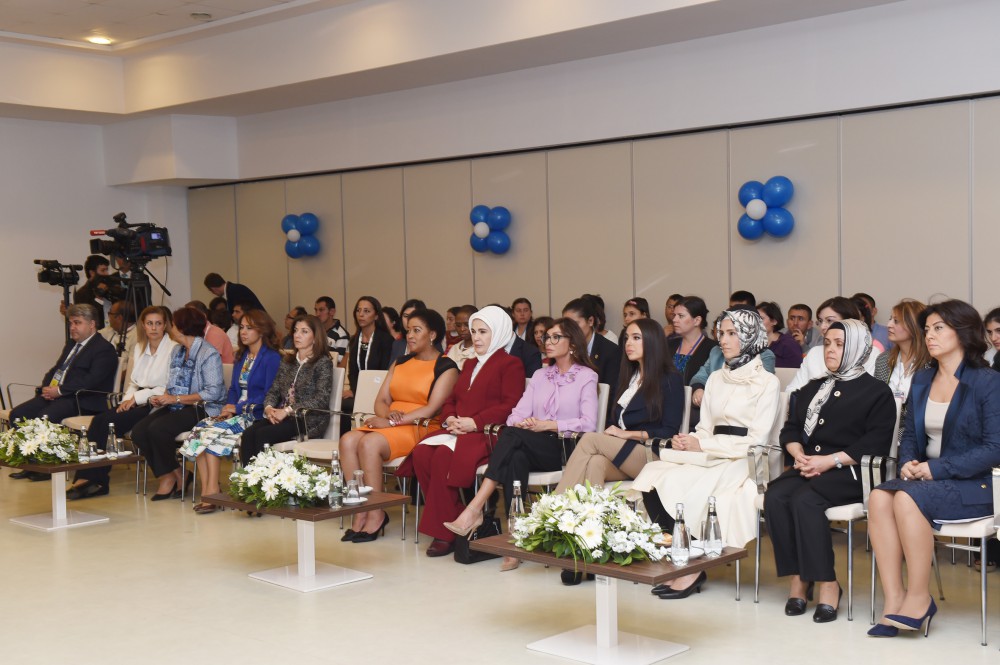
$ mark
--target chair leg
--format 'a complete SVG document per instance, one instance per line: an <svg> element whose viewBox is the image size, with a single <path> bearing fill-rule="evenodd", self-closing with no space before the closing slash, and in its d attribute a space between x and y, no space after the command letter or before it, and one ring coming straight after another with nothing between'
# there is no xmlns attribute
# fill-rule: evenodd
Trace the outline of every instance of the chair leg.
<svg viewBox="0 0 1000 665"><path fill-rule="evenodd" d="M876 578L877 576L876 571L877 565L874 553L872 553L871 579L870 596L870 624L875 625L875 612L876 590Z"/></svg>
<svg viewBox="0 0 1000 665"><path fill-rule="evenodd" d="M848 550L848 611L847 615L848 621L853 621L853 525L854 521L847 521Z"/></svg>
<svg viewBox="0 0 1000 665"><path fill-rule="evenodd" d="M735 599L736 601L740 601L740 575L741 569L740 564L740 560L737 560L735 567L736 588Z"/></svg>
<svg viewBox="0 0 1000 665"><path fill-rule="evenodd" d="M932 550L932 565L935 575L938 589L939 593L939 599L943 601L945 600L939 567L936 555L936 551Z"/></svg>
<svg viewBox="0 0 1000 665"><path fill-rule="evenodd" d="M405 502L402 507L401 526L401 540L406 540L406 525L409 505ZM399 478L399 484L402 494L408 495L408 483L406 478Z"/></svg>
<svg viewBox="0 0 1000 665"><path fill-rule="evenodd" d="M419 545L419 530L418 532L420 517L420 511L421 489L419 481L416 481L414 526L414 543Z"/></svg>
<svg viewBox="0 0 1000 665"><path fill-rule="evenodd" d="M981 610L982 638L981 645L986 647L987 643L986 629L987 615L987 543L988 539L984 537L980 539L981 585Z"/></svg>
<svg viewBox="0 0 1000 665"><path fill-rule="evenodd" d="M756 511L756 532L755 555L754 584L754 604L759 603L760 569L761 547L761 510Z"/></svg>

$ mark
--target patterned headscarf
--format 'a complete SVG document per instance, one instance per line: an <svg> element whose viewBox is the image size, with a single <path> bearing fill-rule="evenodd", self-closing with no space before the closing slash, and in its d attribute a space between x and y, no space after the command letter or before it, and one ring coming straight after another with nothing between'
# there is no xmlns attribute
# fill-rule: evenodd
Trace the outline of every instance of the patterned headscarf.
<svg viewBox="0 0 1000 665"><path fill-rule="evenodd" d="M827 377L810 403L806 413L804 429L807 436L811 435L818 421L820 411L833 390L835 382L852 380L865 373L864 365L872 351L872 339L870 331L864 322L852 318L831 324L830 330L836 329L843 330L845 335L842 360L836 371L827 371Z"/></svg>
<svg viewBox="0 0 1000 665"><path fill-rule="evenodd" d="M727 319L733 323L740 343L739 355L725 361L727 365L732 371L746 364L768 347L769 343L768 335L762 319L756 311L744 309L730 309L723 312L716 323L716 337L719 338L721 334L721 322Z"/></svg>

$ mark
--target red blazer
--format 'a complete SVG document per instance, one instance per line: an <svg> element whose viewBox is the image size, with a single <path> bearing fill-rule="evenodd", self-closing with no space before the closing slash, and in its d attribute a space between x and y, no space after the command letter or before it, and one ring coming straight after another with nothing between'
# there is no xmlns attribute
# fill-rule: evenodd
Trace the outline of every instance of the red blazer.
<svg viewBox="0 0 1000 665"><path fill-rule="evenodd" d="M510 356L502 349L495 352L481 369L474 382L470 385L473 368L479 363L478 358L467 360L453 391L444 404L439 417L442 422L450 416L473 418L479 431L458 436L448 473L447 484L453 487L468 487L472 485L477 467L485 463L489 456L486 437L481 431L486 424L504 423L523 394L525 387L524 369L521 360ZM409 459L400 468L396 475L412 475ZM428 434L425 438L448 432L442 428Z"/></svg>

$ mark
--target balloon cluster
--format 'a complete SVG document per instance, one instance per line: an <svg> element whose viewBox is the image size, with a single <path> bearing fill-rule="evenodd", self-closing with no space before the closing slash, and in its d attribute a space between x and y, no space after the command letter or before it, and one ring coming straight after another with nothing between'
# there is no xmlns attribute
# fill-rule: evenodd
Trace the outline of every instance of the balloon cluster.
<svg viewBox="0 0 1000 665"><path fill-rule="evenodd" d="M473 225L473 232L470 238L470 245L477 252L483 253L489 251L499 255L507 252L512 244L510 238L504 230L511 224L511 215L508 209L502 206L490 208L484 205L477 205L470 211L470 220Z"/></svg>
<svg viewBox="0 0 1000 665"><path fill-rule="evenodd" d="M742 238L749 240L755 240L761 237L765 232L774 237L780 238L788 236L792 232L795 222L791 213L783 207L790 201L794 193L794 186L789 178L782 176L774 176L765 183L757 181L748 181L741 186L738 193L739 203L745 207L745 212L738 221L737 229Z"/></svg>
<svg viewBox="0 0 1000 665"><path fill-rule="evenodd" d="M290 214L285 216L281 222L281 228L286 237L285 250L288 257L295 259L304 256L314 256L320 252L320 241L314 236L318 229L319 221L316 215L309 211L300 215Z"/></svg>

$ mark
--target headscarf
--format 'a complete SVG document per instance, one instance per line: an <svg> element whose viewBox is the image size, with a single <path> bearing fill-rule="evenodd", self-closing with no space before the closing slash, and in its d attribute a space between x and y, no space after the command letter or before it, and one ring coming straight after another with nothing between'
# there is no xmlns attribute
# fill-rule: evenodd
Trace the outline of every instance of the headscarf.
<svg viewBox="0 0 1000 665"><path fill-rule="evenodd" d="M820 411L833 390L835 382L852 380L865 373L864 365L870 355L872 348L872 337L868 326L859 320L847 319L831 324L830 329L843 329L845 336L842 360L836 371L827 371L827 377L810 403L806 413L804 429L807 437L811 435L818 421Z"/></svg>
<svg viewBox="0 0 1000 665"><path fill-rule="evenodd" d="M486 351L481 354L477 352L478 362L474 368L470 381L471 386L478 373L491 356L497 351L506 347L514 335L512 320L504 310L497 306L491 305L479 310L468 319L471 327L474 320L480 320L491 330L492 338L489 346Z"/></svg>
<svg viewBox="0 0 1000 665"><path fill-rule="evenodd" d="M739 354L733 358L724 360L730 370L738 369L749 362L769 346L769 338L762 319L756 311L739 308L725 310L716 323L716 337L720 338L722 321L728 319L733 323L740 345Z"/></svg>

